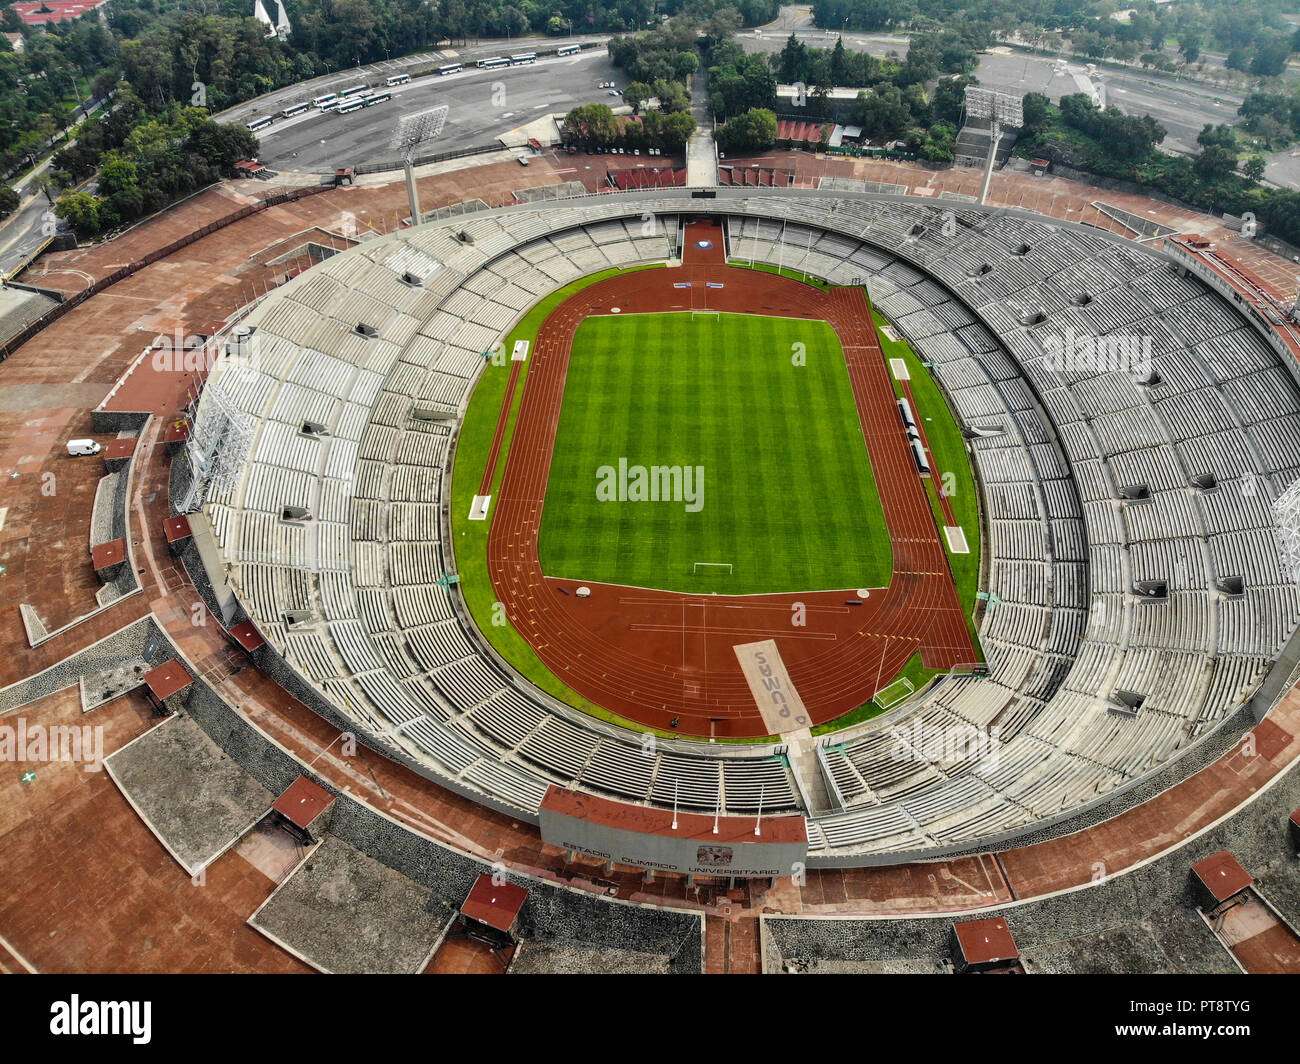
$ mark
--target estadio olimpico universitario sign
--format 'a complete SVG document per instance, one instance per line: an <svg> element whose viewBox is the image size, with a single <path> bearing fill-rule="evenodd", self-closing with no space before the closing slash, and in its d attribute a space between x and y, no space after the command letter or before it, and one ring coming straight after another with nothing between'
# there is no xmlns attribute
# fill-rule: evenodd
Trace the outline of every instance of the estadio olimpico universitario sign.
<svg viewBox="0 0 1300 1064"><path fill-rule="evenodd" d="M808 847L806 823L802 816L722 816L635 806L553 786L540 804L540 824L543 841L568 851L615 863L675 874L750 877L792 876L803 869Z"/></svg>

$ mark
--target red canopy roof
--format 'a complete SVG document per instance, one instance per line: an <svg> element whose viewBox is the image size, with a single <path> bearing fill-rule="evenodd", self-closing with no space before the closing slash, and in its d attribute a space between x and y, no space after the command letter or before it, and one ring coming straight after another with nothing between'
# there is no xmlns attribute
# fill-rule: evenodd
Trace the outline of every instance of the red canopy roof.
<svg viewBox="0 0 1300 1064"><path fill-rule="evenodd" d="M117 539L92 546L91 552L93 568L98 571L123 562L126 557L126 546L125 539Z"/></svg>
<svg viewBox="0 0 1300 1064"><path fill-rule="evenodd" d="M989 918L981 920L954 923L954 930L963 956L969 964L978 965L1016 960L1020 956L1004 919L1000 918Z"/></svg>
<svg viewBox="0 0 1300 1064"><path fill-rule="evenodd" d="M164 520L163 525L164 533L168 544L190 537L192 533L187 515L178 515Z"/></svg>
<svg viewBox="0 0 1300 1064"><path fill-rule="evenodd" d="M502 932L510 932L528 896L528 891L521 887L507 883L495 886L492 875L481 874L460 910L463 915L478 922L486 924Z"/></svg>
<svg viewBox="0 0 1300 1064"><path fill-rule="evenodd" d="M164 700L193 683L192 678L177 659L172 659L145 674L143 679L152 694L160 700Z"/></svg>
<svg viewBox="0 0 1300 1064"><path fill-rule="evenodd" d="M1254 881L1252 877L1230 852L1225 850L1211 855L1193 865L1193 872L1207 888L1216 901L1222 902L1252 885Z"/></svg>
<svg viewBox="0 0 1300 1064"><path fill-rule="evenodd" d="M228 629L229 633L244 650L251 652L266 644L264 638L251 620L246 620Z"/></svg>
<svg viewBox="0 0 1300 1064"><path fill-rule="evenodd" d="M334 801L334 795L304 776L299 776L281 796L273 803L273 809L295 825L305 829Z"/></svg>

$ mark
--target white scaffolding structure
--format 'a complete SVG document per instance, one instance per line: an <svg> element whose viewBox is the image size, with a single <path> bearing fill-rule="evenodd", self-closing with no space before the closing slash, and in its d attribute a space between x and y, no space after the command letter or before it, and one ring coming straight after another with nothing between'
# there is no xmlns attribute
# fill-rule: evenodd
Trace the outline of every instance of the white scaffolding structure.
<svg viewBox="0 0 1300 1064"><path fill-rule="evenodd" d="M1293 580L1300 583L1300 479L1297 479L1274 503L1272 508L1284 568Z"/></svg>
<svg viewBox="0 0 1300 1064"><path fill-rule="evenodd" d="M212 491L223 493L231 491L237 486L255 434L255 425L252 419L240 409L222 384L223 374L214 371L204 388L191 430L186 452L190 462L192 478L180 508L180 513L190 513L197 509Z"/></svg>

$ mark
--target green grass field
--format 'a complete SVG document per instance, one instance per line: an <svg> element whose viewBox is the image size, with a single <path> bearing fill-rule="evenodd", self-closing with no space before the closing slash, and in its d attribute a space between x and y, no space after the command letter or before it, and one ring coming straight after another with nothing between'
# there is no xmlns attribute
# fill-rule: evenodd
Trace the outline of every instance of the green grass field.
<svg viewBox="0 0 1300 1064"><path fill-rule="evenodd" d="M540 559L548 575L679 591L739 594L885 586L892 569L892 553L840 343L827 323L749 315L694 316L684 313L590 317L579 326L571 356L540 532ZM675 467L684 471L673 501L638 501L634 476L636 467ZM696 571L695 562L731 562L732 572ZM622 459L633 477L616 475ZM599 498L601 483L614 498Z"/></svg>

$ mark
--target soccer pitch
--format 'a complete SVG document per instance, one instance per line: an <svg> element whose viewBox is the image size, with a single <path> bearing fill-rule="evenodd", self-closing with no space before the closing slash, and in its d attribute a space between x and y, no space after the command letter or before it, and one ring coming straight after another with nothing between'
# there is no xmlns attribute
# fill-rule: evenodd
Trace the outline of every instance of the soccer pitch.
<svg viewBox="0 0 1300 1064"><path fill-rule="evenodd" d="M826 322L748 315L693 315L682 313L590 317L580 325L573 344L540 529L540 561L548 576L689 592L740 594L882 587L893 569L891 549L841 346Z"/></svg>

